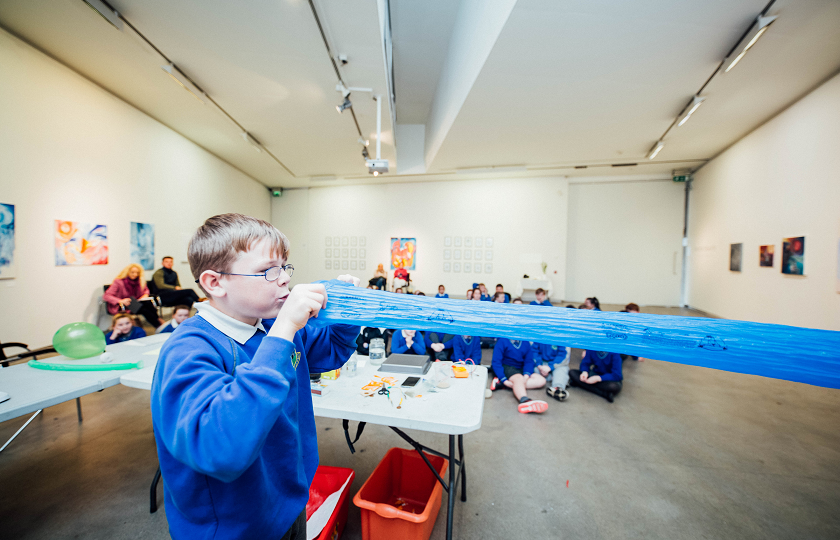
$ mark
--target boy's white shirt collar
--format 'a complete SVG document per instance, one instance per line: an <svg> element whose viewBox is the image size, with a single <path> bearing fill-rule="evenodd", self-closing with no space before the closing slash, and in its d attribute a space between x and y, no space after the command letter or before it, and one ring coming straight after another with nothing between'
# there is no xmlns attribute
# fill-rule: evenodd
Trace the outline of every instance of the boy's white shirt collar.
<svg viewBox="0 0 840 540"><path fill-rule="evenodd" d="M258 319L256 325L252 326L231 317L225 314L213 306L207 301L194 304L199 315L218 330L243 345L260 330L267 333L262 323L262 319Z"/></svg>

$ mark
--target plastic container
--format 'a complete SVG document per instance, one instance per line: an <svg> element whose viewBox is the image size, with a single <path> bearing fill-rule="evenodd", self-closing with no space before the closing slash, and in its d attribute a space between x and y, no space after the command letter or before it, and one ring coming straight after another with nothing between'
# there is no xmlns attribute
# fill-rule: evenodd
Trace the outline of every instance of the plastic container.
<svg viewBox="0 0 840 540"><path fill-rule="evenodd" d="M342 374L348 377L352 377L356 376L357 372L357 359L355 355L352 355L341 369Z"/></svg>
<svg viewBox="0 0 840 540"><path fill-rule="evenodd" d="M370 341L369 352L369 360L372 365L379 366L385 361L385 341L381 338L375 338Z"/></svg>
<svg viewBox="0 0 840 540"><path fill-rule="evenodd" d="M350 481L340 497L337 505L325 527L317 538L319 540L334 540L340 537L346 525L349 505L349 492L355 473L353 469L327 466L318 466L309 491L309 500L306 506L307 521L327 497L338 490L350 477Z"/></svg>
<svg viewBox="0 0 840 540"><path fill-rule="evenodd" d="M362 535L363 540L426 540L430 537L441 506L442 487L424 461L415 450L391 448L353 499L354 504L361 509ZM448 461L440 457L425 454L443 478L448 467Z"/></svg>

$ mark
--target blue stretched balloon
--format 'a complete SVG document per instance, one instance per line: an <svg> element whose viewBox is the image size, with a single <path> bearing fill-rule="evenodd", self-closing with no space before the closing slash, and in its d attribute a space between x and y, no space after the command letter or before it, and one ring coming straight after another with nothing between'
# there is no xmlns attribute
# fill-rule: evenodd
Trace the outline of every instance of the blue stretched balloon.
<svg viewBox="0 0 840 540"><path fill-rule="evenodd" d="M328 295L327 306L312 323L322 326L339 323L389 328L444 332L450 334L510 338L587 349L620 353L690 365L806 383L821 387L840 388L840 332L742 321L658 315L620 313L434 298L359 288L336 280L324 282Z"/></svg>

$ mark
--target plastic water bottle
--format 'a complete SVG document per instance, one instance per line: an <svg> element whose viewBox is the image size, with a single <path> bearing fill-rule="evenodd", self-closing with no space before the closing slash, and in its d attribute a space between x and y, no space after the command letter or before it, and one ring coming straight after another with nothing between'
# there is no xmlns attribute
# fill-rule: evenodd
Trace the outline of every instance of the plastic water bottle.
<svg viewBox="0 0 840 540"><path fill-rule="evenodd" d="M354 377L357 373L357 360L355 355L352 355L341 370L342 375L349 377Z"/></svg>
<svg viewBox="0 0 840 540"><path fill-rule="evenodd" d="M385 346L384 339L380 338L375 338L371 340L369 350L369 358L372 365L380 365L384 362L385 354Z"/></svg>

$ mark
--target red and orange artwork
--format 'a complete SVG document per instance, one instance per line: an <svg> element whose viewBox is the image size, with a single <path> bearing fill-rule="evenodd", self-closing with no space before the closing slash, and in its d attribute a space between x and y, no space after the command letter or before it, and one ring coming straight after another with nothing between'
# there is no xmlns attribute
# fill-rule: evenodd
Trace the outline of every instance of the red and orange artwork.
<svg viewBox="0 0 840 540"><path fill-rule="evenodd" d="M414 270L416 265L416 238L391 238L391 269L404 268L407 270Z"/></svg>
<svg viewBox="0 0 840 540"><path fill-rule="evenodd" d="M59 220L55 220L55 266L78 265L104 265L108 263L108 249L107 226Z"/></svg>

